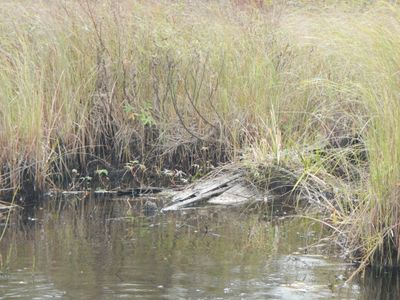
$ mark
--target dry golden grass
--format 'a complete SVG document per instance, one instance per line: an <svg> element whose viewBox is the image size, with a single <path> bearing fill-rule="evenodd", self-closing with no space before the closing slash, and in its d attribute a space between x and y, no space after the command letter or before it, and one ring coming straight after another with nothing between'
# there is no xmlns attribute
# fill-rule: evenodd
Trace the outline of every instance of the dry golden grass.
<svg viewBox="0 0 400 300"><path fill-rule="evenodd" d="M0 154L2 189L15 188L28 178L38 187L68 179L70 169L76 168L83 172L92 161L104 160L115 166L136 161L161 169L166 166L189 169L200 161L237 160L244 157L258 181L269 180L272 166L279 166L294 174L293 188L301 187L302 195L310 193L330 212L330 223L346 234L348 246L358 250L368 263L397 264L400 245L399 223L400 141L400 92L399 77L400 55L400 7L383 2L371 4L362 0L345 6L340 0L317 6L306 1L240 1L240 6L228 1L100 1L89 1L3 1L0 13ZM335 147L342 139L360 135L368 152L368 163L359 158L360 150L351 146Z"/></svg>

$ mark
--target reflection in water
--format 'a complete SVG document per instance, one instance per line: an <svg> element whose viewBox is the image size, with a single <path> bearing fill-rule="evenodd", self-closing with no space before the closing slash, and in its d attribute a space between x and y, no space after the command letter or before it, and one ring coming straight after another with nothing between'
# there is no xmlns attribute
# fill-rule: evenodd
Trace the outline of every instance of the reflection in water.
<svg viewBox="0 0 400 300"><path fill-rule="evenodd" d="M379 299L386 300L399 299L400 295L400 269L387 269L385 270L368 270L364 275L363 279L360 279L360 282L363 288L361 291L362 298L367 299Z"/></svg>
<svg viewBox="0 0 400 300"><path fill-rule="evenodd" d="M47 202L46 207L35 212L36 221L23 225L11 227L1 244L0 299L42 299L46 298L83 299L145 298L150 299L226 299L313 299L324 298L353 299L372 294L379 296L370 283L344 286L344 280L353 269L342 262L322 255L324 253L305 254L304 247L318 241L323 233L320 226L298 218L289 222L264 222L256 215L243 214L239 212L216 210L189 210L178 213L145 217L141 208L125 200L117 201L71 199L67 201L57 201Z"/></svg>

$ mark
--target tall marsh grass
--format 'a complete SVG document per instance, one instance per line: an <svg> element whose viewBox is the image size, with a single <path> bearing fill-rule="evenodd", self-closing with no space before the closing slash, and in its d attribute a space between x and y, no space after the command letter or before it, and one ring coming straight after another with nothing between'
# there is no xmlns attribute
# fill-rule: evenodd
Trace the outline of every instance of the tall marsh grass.
<svg viewBox="0 0 400 300"><path fill-rule="evenodd" d="M399 262L400 234L400 88L399 82L400 50L400 6L383 2L368 4L365 0L345 6L336 1L325 5L311 5L301 1L288 3L268 1L106 1L22 1L3 1L0 13L0 139L1 185L4 190L15 188L28 178L38 189L68 177L71 169L76 168L84 173L87 166L101 160L113 165L122 165L130 161L156 165L158 169L172 167L189 169L201 162L245 159L254 180L266 185L277 168L288 173L290 190L300 188L302 197L309 196L329 211L327 222L339 232L340 237L364 262L394 265ZM357 136L357 145L342 141Z"/></svg>

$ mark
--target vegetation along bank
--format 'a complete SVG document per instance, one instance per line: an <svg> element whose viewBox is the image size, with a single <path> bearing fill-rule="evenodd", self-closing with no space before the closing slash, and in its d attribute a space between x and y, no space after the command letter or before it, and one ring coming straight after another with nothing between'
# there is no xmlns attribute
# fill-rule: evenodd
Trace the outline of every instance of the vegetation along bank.
<svg viewBox="0 0 400 300"><path fill-rule="evenodd" d="M92 185L93 180L106 188L116 184L111 178L127 178L127 182L174 185L202 176L220 164L230 162L246 169L250 181L260 187L316 204L320 208L316 217L333 230L335 239L348 249L362 265L397 266L400 258L400 87L399 83L400 49L400 6L383 1L353 1L349 5L334 0L312 5L305 1L105 1L19 1L2 1L0 16L0 189L4 197L17 190L29 195L55 186L73 188Z"/></svg>

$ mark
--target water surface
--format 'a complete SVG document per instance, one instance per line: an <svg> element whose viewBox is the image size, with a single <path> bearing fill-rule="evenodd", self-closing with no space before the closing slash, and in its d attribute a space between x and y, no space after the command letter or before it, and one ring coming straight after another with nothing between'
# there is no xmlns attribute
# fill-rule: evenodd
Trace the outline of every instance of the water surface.
<svg viewBox="0 0 400 300"><path fill-rule="evenodd" d="M389 288L386 280L380 281L370 274L348 285L343 284L354 268L341 259L334 256L320 241L325 233L321 225L299 218L281 220L239 210L223 209L203 209L151 216L145 216L138 204L128 200L84 199L75 198L62 201L51 200L23 220L14 220L1 243L0 299L230 299L374 299L396 295L399 280L391 275Z"/></svg>

